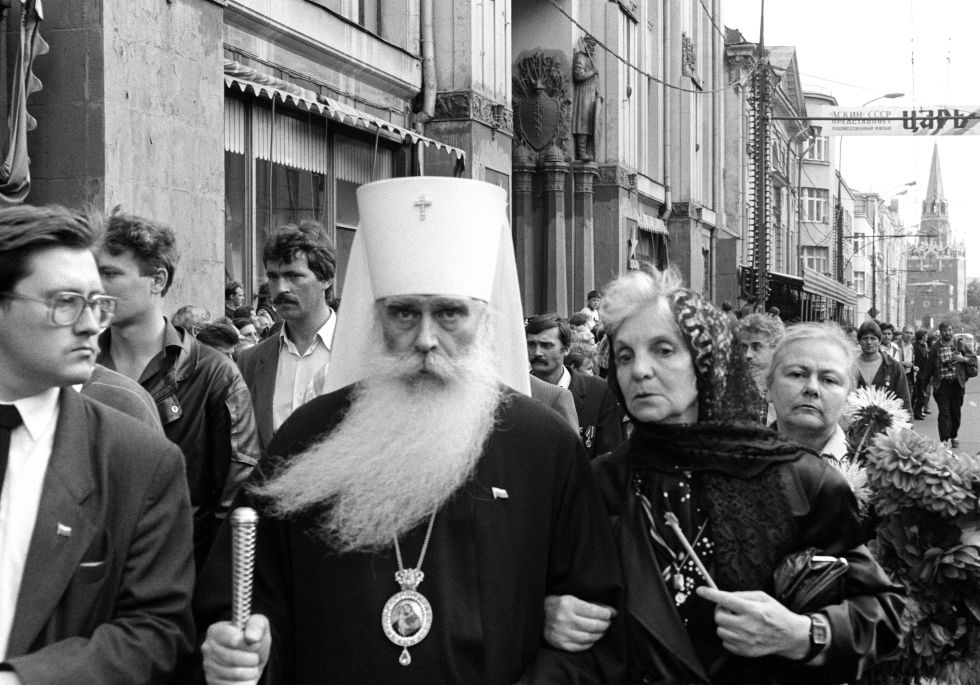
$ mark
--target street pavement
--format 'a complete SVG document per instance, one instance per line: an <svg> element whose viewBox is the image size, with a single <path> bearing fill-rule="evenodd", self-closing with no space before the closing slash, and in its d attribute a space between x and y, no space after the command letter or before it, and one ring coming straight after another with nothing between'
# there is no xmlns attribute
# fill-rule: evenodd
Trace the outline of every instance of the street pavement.
<svg viewBox="0 0 980 685"><path fill-rule="evenodd" d="M980 453L980 384L977 377L968 381L962 409L961 422L958 437L960 445L958 450L974 454ZM913 427L917 432L937 440L939 438L937 421L938 415L935 399L930 397L928 408L931 412L921 421L913 420Z"/></svg>

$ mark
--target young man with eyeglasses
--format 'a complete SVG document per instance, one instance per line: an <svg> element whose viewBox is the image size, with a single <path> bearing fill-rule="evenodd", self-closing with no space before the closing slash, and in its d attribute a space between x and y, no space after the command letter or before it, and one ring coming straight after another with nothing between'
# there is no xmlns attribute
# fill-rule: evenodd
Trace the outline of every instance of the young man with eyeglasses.
<svg viewBox="0 0 980 685"><path fill-rule="evenodd" d="M181 453L169 440L135 419L75 391L71 385L87 382L96 363L98 333L111 322L117 301L104 292L92 251L96 235L91 220L62 208L21 206L0 209L0 685L76 681L120 684L169 683L171 673L191 647L193 628L189 602L193 586L192 528L190 506Z"/></svg>
<svg viewBox="0 0 980 685"><path fill-rule="evenodd" d="M164 297L172 284L178 258L175 236L171 228L148 219L116 211L108 218L97 256L100 276L107 292L117 298L116 312L109 329L100 336L100 363L137 381L154 397L166 435L183 450L195 523L195 561L199 568L206 557L218 527L239 487L247 478L261 453L248 389L232 359L203 345L183 329L177 328L164 316Z"/></svg>

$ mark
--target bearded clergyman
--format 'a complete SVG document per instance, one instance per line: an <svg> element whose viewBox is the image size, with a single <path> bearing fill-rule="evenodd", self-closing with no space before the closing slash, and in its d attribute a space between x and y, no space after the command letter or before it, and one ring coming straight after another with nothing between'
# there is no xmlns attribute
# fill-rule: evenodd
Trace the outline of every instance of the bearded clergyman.
<svg viewBox="0 0 980 685"><path fill-rule="evenodd" d="M237 501L259 511L252 615L243 630L226 621L230 609L230 533L225 528L199 582L196 601L198 625L208 630L202 648L205 675L210 683L260 682L281 685L336 683L587 683L615 681L618 652L615 626L593 650L575 653L555 650L542 642L544 597L569 593L615 608L622 591L612 533L579 438L558 415L530 399L521 306L504 190L479 181L431 177L388 180L362 186L356 193L361 221L351 250L325 394L300 408L283 424L268 447L269 456Z"/></svg>

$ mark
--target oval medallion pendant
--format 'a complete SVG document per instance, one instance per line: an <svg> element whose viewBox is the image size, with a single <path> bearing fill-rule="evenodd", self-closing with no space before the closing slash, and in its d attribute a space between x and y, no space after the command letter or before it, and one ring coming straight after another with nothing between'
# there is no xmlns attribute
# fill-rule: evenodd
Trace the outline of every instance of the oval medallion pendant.
<svg viewBox="0 0 980 685"><path fill-rule="evenodd" d="M404 648L398 662L405 667L412 663L407 648L415 645L422 641L430 631L432 623L432 611L430 603L422 594L414 590L402 590L394 595L386 602L382 614L382 628L387 638L395 644Z"/></svg>

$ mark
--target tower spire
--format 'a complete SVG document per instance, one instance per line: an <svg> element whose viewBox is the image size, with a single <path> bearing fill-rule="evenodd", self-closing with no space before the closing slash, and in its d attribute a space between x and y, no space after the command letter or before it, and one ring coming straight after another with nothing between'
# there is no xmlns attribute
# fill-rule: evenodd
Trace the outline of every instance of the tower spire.
<svg viewBox="0 0 980 685"><path fill-rule="evenodd" d="M944 193L939 161L938 144L934 144L934 148L928 185L925 197L922 203L922 212L920 220L920 233L924 235L919 241L942 246L950 246L951 238L949 219L947 211L947 204Z"/></svg>
<svg viewBox="0 0 980 685"><path fill-rule="evenodd" d="M925 202L945 201L939 160L938 147L938 143L935 143L933 153L927 190L925 197Z"/></svg>

